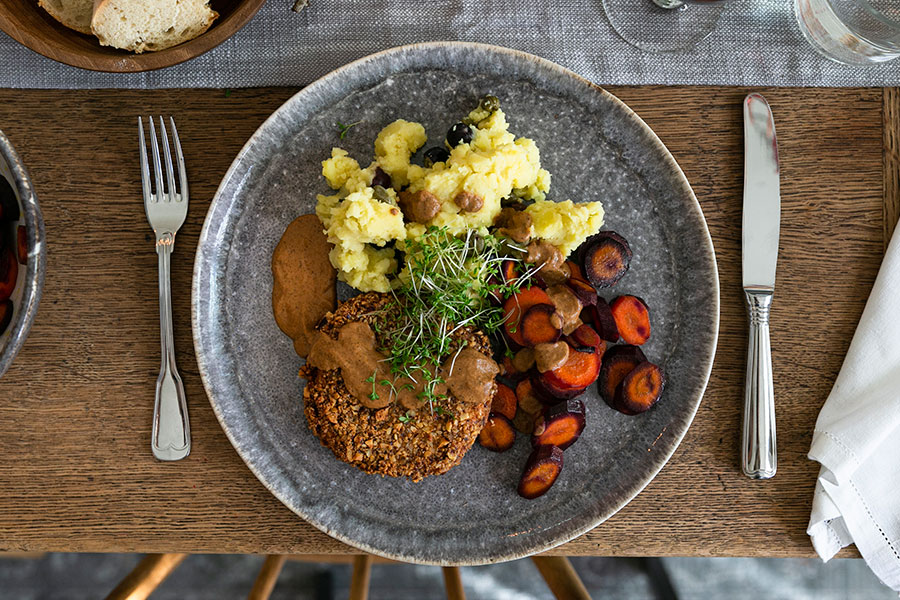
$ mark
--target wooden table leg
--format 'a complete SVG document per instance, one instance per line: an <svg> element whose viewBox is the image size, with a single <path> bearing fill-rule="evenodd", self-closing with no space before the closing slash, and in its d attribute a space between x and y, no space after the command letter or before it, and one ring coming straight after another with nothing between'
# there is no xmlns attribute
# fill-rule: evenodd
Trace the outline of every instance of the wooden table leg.
<svg viewBox="0 0 900 600"><path fill-rule="evenodd" d="M558 600L591 600L590 595L569 561L566 557L558 556L531 556L532 560L552 592Z"/></svg>
<svg viewBox="0 0 900 600"><path fill-rule="evenodd" d="M372 555L359 555L354 557L353 568L350 590L350 600L366 600L368 596L369 584L371 571L372 559Z"/></svg>
<svg viewBox="0 0 900 600"><path fill-rule="evenodd" d="M119 584L106 598L106 600L145 600L188 555L179 553L169 553L165 554L148 554Z"/></svg>
<svg viewBox="0 0 900 600"><path fill-rule="evenodd" d="M443 567L442 570L448 600L465 600L465 595L461 579L460 571L458 567Z"/></svg>
<svg viewBox="0 0 900 600"><path fill-rule="evenodd" d="M247 600L268 600L274 588L287 556L288 555L271 555L267 556Z"/></svg>

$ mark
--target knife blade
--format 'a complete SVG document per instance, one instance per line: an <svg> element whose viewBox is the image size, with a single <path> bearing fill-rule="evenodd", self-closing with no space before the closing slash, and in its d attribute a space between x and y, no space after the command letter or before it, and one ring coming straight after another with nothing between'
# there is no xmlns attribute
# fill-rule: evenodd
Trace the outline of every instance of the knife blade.
<svg viewBox="0 0 900 600"><path fill-rule="evenodd" d="M780 166L774 119L768 103L762 95L754 93L746 97L743 105L745 154L744 191L742 233L742 278L749 316L749 332L742 442L742 469L747 476L756 479L767 479L774 476L777 468L776 435L770 337L769 332L769 314L774 291L780 228Z"/></svg>

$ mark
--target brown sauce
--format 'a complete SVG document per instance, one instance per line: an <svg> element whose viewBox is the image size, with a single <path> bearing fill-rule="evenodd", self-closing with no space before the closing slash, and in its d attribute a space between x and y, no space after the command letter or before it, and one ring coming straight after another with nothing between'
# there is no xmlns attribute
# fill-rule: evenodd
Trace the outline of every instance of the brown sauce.
<svg viewBox="0 0 900 600"><path fill-rule="evenodd" d="M523 261L540 266L540 277L549 285L563 284L571 275L570 270L560 250L552 244L543 240L534 240L527 245L527 253Z"/></svg>
<svg viewBox="0 0 900 600"><path fill-rule="evenodd" d="M271 266L273 274L272 304L274 316L279 328L293 340L296 353L304 358L309 353L313 338L316 333L315 326L324 315L335 308L336 293L335 289L336 273L329 261L328 254L332 247L322 230L322 225L316 215L308 214L297 218L288 226L273 253Z"/></svg>
<svg viewBox="0 0 900 600"><path fill-rule="evenodd" d="M502 236L512 239L518 243L525 244L530 240L532 232L533 220L530 214L524 211L519 211L511 207L504 207L495 219L494 223L497 228L497 233Z"/></svg>
<svg viewBox="0 0 900 600"><path fill-rule="evenodd" d="M557 310L551 318L551 323L566 335L570 334L583 323L579 317L583 307L581 302L568 286L562 285L556 285L547 288L546 292Z"/></svg>
<svg viewBox="0 0 900 600"><path fill-rule="evenodd" d="M442 376L445 380L448 388L456 398L464 402L477 404L492 396L495 376L499 373L499 367L493 359L476 350L469 348L464 348L457 355L449 357L442 366Z"/></svg>
<svg viewBox="0 0 900 600"><path fill-rule="evenodd" d="M380 409L396 401L408 410L419 410L425 403L419 396L425 387L426 377L424 373L414 382L406 378L396 379L390 372L390 366L384 355L378 351L375 335L370 326L363 322L350 322L339 328L337 340L323 332L317 332L307 359L308 364L323 370L340 369L344 383L351 395L367 408ZM436 396L451 393L460 401L480 404L493 396L494 377L500 372L497 363L489 357L473 349L465 348L445 360L438 373L445 383L436 385L433 391Z"/></svg>
<svg viewBox="0 0 900 600"><path fill-rule="evenodd" d="M542 373L561 367L566 363L569 355L569 344L563 340L558 342L539 344L535 346L534 350L535 364L538 371Z"/></svg>
<svg viewBox="0 0 900 600"><path fill-rule="evenodd" d="M389 405L394 399L392 388L380 382L393 380L383 354L377 351L375 335L370 326L363 322L350 322L340 328L337 341L324 332L317 332L307 359L308 364L320 369L329 370L340 369L342 378L349 392L364 406L374 409L382 408Z"/></svg>

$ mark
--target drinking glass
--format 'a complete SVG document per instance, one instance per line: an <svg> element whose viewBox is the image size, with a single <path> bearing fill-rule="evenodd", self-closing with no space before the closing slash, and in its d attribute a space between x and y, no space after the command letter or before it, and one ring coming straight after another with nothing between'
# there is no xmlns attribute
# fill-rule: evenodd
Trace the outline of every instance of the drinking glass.
<svg viewBox="0 0 900 600"><path fill-rule="evenodd" d="M723 0L603 0L603 6L610 24L619 36L627 42L645 51L655 53L688 51L710 35L716 26L724 9Z"/></svg>
<svg viewBox="0 0 900 600"><path fill-rule="evenodd" d="M802 33L815 49L828 58L844 64L865 65L888 61L900 56L900 0L795 0L795 13Z"/></svg>

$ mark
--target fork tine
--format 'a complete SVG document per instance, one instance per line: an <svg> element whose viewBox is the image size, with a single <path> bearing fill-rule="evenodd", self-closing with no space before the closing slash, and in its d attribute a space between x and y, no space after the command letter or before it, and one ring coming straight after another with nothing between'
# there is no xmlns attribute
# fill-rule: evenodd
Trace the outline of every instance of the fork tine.
<svg viewBox="0 0 900 600"><path fill-rule="evenodd" d="M138 116L139 132L140 155L141 169L142 189L144 201L146 202L150 200L151 193L150 182L149 165L147 156L145 139L142 121L142 117Z"/></svg>
<svg viewBox="0 0 900 600"><path fill-rule="evenodd" d="M165 163L166 177L166 185L168 192L168 197L169 201L175 201L176 195L173 167L168 134L162 116L159 117L161 137L163 146Z"/></svg>
<svg viewBox="0 0 900 600"><path fill-rule="evenodd" d="M186 172L185 162L177 130L175 124L174 119L170 116L170 124L172 131L177 163L178 162L179 180L181 191L181 200L187 202L189 198L187 177Z"/></svg>
<svg viewBox="0 0 900 600"><path fill-rule="evenodd" d="M162 201L164 198L163 183L163 178L159 152L159 146L156 132L152 117L147 117L150 125L151 149L154 167L156 190L156 197L157 201Z"/></svg>

